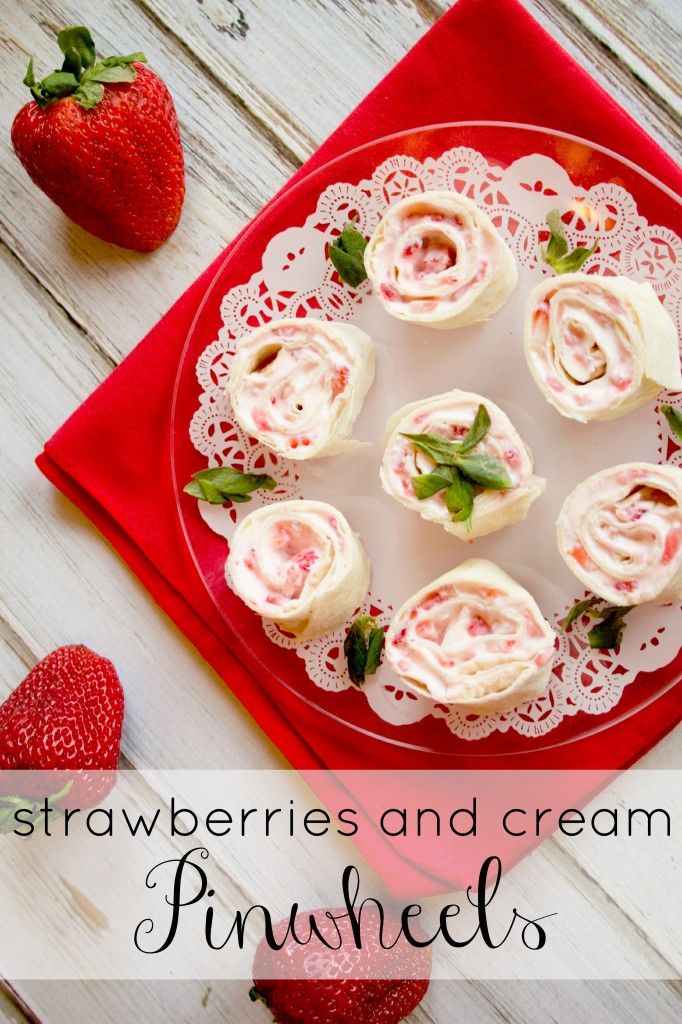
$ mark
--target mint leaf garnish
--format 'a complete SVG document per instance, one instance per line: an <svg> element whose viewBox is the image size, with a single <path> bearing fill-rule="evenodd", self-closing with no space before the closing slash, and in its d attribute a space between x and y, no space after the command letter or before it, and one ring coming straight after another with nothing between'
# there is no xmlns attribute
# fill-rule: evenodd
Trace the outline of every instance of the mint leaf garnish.
<svg viewBox="0 0 682 1024"><path fill-rule="evenodd" d="M402 436L411 442L413 446L431 458L439 465L451 466L455 464L460 449L458 444L448 440L441 435L428 433L414 434L402 433Z"/></svg>
<svg viewBox="0 0 682 1024"><path fill-rule="evenodd" d="M417 499L423 500L447 488L446 505L454 522L464 521L470 531L474 504L474 484L489 490L504 490L513 488L514 484L504 464L492 456L469 454L484 438L491 426L491 418L485 406L480 403L473 423L460 442L451 441L438 434L427 433L417 434L402 434L413 446L437 463L431 473L412 476L412 484Z"/></svg>
<svg viewBox="0 0 682 1024"><path fill-rule="evenodd" d="M582 601L578 602L572 606L565 619L561 631L562 634L566 632L576 620L591 609L593 605L599 601L599 597L591 596Z"/></svg>
<svg viewBox="0 0 682 1024"><path fill-rule="evenodd" d="M351 625L344 642L344 653L347 660L349 676L352 682L360 686L364 684L367 675L374 674L378 668L384 641L384 630L377 626L376 619L370 615L361 615Z"/></svg>
<svg viewBox="0 0 682 1024"><path fill-rule="evenodd" d="M278 486L277 481L267 475L244 473L234 467L218 467L200 471L192 475L192 479L183 489L185 493L202 500L221 505L227 502L245 502L251 500L250 492L262 488L272 491Z"/></svg>
<svg viewBox="0 0 682 1024"><path fill-rule="evenodd" d="M570 273L578 271L589 257L595 252L599 244L598 240L590 247L579 247L570 252L560 212L557 208L548 213L546 220L550 230L550 239L546 249L542 249L542 259L554 269L557 274Z"/></svg>
<svg viewBox="0 0 682 1024"><path fill-rule="evenodd" d="M429 474L422 474L412 478L413 488L416 496L419 500L423 500L442 490L450 487L454 479L454 475L457 471L452 467L444 465L436 465L433 472Z"/></svg>
<svg viewBox="0 0 682 1024"><path fill-rule="evenodd" d="M574 604L567 614L561 629L562 634L572 627L574 622L583 615L603 620L588 631L587 636L592 649L613 649L621 644L624 631L627 624L623 620L628 613L633 610L632 606L618 607L605 605L598 609L593 606L604 602L600 597L594 595Z"/></svg>
<svg viewBox="0 0 682 1024"><path fill-rule="evenodd" d="M491 421L489 413L484 405L480 403L473 424L467 433L459 444L459 449L460 453L465 453L474 448L486 435L491 425Z"/></svg>
<svg viewBox="0 0 682 1024"><path fill-rule="evenodd" d="M355 289L367 278L363 256L367 244L366 240L355 227L353 221L345 225L341 233L328 248L329 257L341 280Z"/></svg>
<svg viewBox="0 0 682 1024"><path fill-rule="evenodd" d="M660 410L665 416L671 431L678 440L682 442L682 414L676 409L668 404L660 405Z"/></svg>
<svg viewBox="0 0 682 1024"><path fill-rule="evenodd" d="M602 609L601 614L605 614L603 621L591 628L588 632L590 647L594 649L610 649L620 646L626 624L623 619L632 609L632 607L609 607Z"/></svg>
<svg viewBox="0 0 682 1024"><path fill-rule="evenodd" d="M468 532L470 530L474 504L474 488L472 483L459 469L455 469L453 482L448 489L446 496L446 505L454 522L465 521Z"/></svg>
<svg viewBox="0 0 682 1024"><path fill-rule="evenodd" d="M474 482L489 490L504 490L513 488L514 484L506 468L499 460L487 455L473 455L458 456L456 464L461 473Z"/></svg>

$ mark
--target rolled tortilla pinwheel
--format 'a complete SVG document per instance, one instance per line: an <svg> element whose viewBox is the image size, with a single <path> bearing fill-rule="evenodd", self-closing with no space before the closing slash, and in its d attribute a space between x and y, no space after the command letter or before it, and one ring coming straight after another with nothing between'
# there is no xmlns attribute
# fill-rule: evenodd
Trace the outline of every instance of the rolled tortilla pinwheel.
<svg viewBox="0 0 682 1024"><path fill-rule="evenodd" d="M589 590L616 606L638 605L646 602L665 603L682 599L682 468L637 462L617 466L597 473L580 483L564 503L557 522L557 536L560 553L571 570Z"/></svg>
<svg viewBox="0 0 682 1024"><path fill-rule="evenodd" d="M374 346L368 335L352 325L300 318L272 322L239 339L226 391L242 429L282 456L293 459L308 459L350 451L367 443L347 439L374 377Z"/></svg>
<svg viewBox="0 0 682 1024"><path fill-rule="evenodd" d="M233 537L226 567L228 583L249 608L295 635L297 640L304 641L323 634L345 622L362 602L369 587L370 565L360 539L340 512L328 503L306 500L292 500L266 505L247 515L239 525Z"/></svg>
<svg viewBox="0 0 682 1024"><path fill-rule="evenodd" d="M411 690L478 715L507 711L541 694L549 682L555 647L555 635L531 595L495 564L486 560L470 559L426 586L404 604L393 619L386 636L386 657L393 670Z"/></svg>
<svg viewBox="0 0 682 1024"><path fill-rule="evenodd" d="M471 200L455 192L435 191L408 196L387 211L369 241L364 257L366 271L379 300L389 314L410 322L443 329L459 327L490 319L507 300L517 283L518 275L515 260L488 216Z"/></svg>
<svg viewBox="0 0 682 1024"><path fill-rule="evenodd" d="M442 525L445 530L464 540L479 537L524 519L531 505L544 492L546 481L534 475L532 454L504 412L492 402L474 393L454 390L447 393L407 405L395 413L388 422L382 442L384 452L381 470L381 482L385 491L408 508L417 511L422 518ZM475 487L470 525L465 521L454 521L447 503L447 491L443 489L420 501L415 492L415 480L434 471L434 460L419 450L403 434L435 434L454 442L461 441L473 423L480 405L484 405L490 417L491 425L482 440L471 451L470 455L483 455L498 460L506 470L513 486L509 489L497 490Z"/></svg>
<svg viewBox="0 0 682 1024"><path fill-rule="evenodd" d="M601 277L579 273L571 273L545 279L530 292L526 309L524 339L526 359L533 378L547 399L562 415L582 422L617 418L652 398L663 388L679 391L682 387L677 335L673 321L662 306L651 286L621 277Z"/></svg>

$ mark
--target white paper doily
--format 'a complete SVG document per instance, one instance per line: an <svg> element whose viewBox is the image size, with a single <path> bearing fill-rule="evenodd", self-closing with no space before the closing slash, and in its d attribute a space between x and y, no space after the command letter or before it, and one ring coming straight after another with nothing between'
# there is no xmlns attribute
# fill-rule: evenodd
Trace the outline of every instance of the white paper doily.
<svg viewBox="0 0 682 1024"><path fill-rule="evenodd" d="M373 566L372 593L363 606L387 626L393 609L428 582L473 553L497 561L534 594L549 621L556 626L573 602L585 596L559 557L552 535L560 502L579 481L602 467L636 459L682 464L682 453L652 404L616 421L585 426L564 420L543 400L529 376L522 353L522 311L529 288L550 271L540 259L540 247L547 237L545 215L552 208L573 212L566 232L572 246L599 238L600 250L586 262L585 271L626 276L652 284L680 329L682 310L682 241L670 229L649 224L638 212L634 198L622 186L603 183L586 190L572 183L564 168L544 155L527 155L502 170L473 149L459 147L423 162L403 154L386 160L359 184L335 183L323 190L313 215L275 236L263 254L261 271L222 298L223 327L195 364L202 397L190 425L191 442L209 466L232 464L248 471L270 472L282 485L276 492L255 494L252 504L224 508L198 503L206 523L229 542L239 518L265 502L305 496L336 503L362 536ZM324 250L353 216L361 233L369 236L386 208L408 194L433 189L456 190L484 207L518 260L520 281L512 300L489 323L442 334L391 320L371 295L367 282L355 292L339 282ZM538 474L547 478L549 488L525 522L476 541L475 551L392 502L378 487L379 439L388 415L403 403L456 387L476 391L503 406L532 449ZM299 316L354 321L376 340L378 376L352 436L374 442L373 453L294 463L280 459L248 438L234 422L224 391L237 338L272 319ZM682 605L638 608L631 616L619 653L591 651L582 622L561 637L550 688L542 697L505 714L475 717L406 691L384 663L358 694L385 722L404 726L430 716L442 719L454 735L472 741L508 729L532 738L547 734L570 714L602 715L614 707L637 674L666 666L678 653ZM313 684L330 692L351 688L342 652L345 627L307 644L295 644L270 623L263 626L272 643L297 651ZM682 409L680 395L665 398Z"/></svg>

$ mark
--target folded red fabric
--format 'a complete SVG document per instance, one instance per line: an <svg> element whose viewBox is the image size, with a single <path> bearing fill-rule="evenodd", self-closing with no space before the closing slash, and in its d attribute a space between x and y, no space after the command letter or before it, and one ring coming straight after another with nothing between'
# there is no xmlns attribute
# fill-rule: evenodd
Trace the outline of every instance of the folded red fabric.
<svg viewBox="0 0 682 1024"><path fill-rule="evenodd" d="M353 734L281 687L274 702L260 675L256 658L234 645L194 566L179 520L170 471L151 496L144 484L148 465L164 451L170 465L171 400L179 361L196 310L224 255L210 266L120 366L49 441L37 462L42 472L86 514L117 549L156 600L206 658L294 767L301 769L330 768L472 767L472 760L417 753ZM544 126L600 142L635 161L674 190L682 193L682 176L675 164L548 35L515 0L459 0L355 110L294 177L292 182L334 157L375 138L427 123L470 120L510 121ZM682 688L678 685L643 711L598 735L552 750L534 751L530 740L527 754L509 759L509 767L574 767L620 769L634 762L682 718ZM501 767L499 757L475 759L475 767ZM101 458L102 449L108 452L105 473ZM428 76L428 96L422 86Z"/></svg>

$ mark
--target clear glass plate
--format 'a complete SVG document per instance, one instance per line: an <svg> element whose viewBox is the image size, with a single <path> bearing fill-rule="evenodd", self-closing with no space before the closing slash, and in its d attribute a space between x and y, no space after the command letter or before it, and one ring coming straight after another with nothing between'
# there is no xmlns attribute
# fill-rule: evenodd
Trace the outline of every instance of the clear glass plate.
<svg viewBox="0 0 682 1024"><path fill-rule="evenodd" d="M591 195L590 203L577 201L569 233L590 242L598 216L624 243L607 245L597 271L653 279L679 320L682 204L672 191L630 161L586 140L530 126L493 123L461 123L425 127L381 139L341 156L296 182L250 225L222 262L198 309L179 365L172 409L171 448L178 512L196 568L225 622L225 642L243 655L275 693L279 686L338 723L338 727L418 750L473 757L521 753L563 745L607 729L641 710L680 681L679 609L642 608L632 615L621 650L608 658L587 651L584 635L564 639L561 671L572 674L589 699L590 714L569 698L560 709L549 698L509 721L460 716L457 734L421 707L407 706L412 699L384 665L365 696L352 686L336 690L339 643L319 647L316 661L271 642L261 623L227 587L224 575L228 536L239 518L273 496L219 511L181 493L192 472L209 464L197 448L197 430L202 431L214 465L228 457L287 480L280 497L300 495L328 501L340 508L360 533L372 563L372 600L386 616L423 585L472 554L497 562L532 592L553 625L584 592L560 559L554 537L555 518L563 499L582 478L608 465L637 459L677 461L678 453L661 428L655 402L614 422L583 425L561 418L543 398L528 373L522 351L522 316L528 288L547 271L540 262L537 227L551 208L565 202L566 179L574 183L573 196ZM343 286L319 285L325 254L315 257L303 231L325 194L322 219L378 216L437 164L437 181L470 193L510 235L521 267L519 287L491 322L444 333L402 324L387 316L367 288L351 301ZM369 332L377 346L377 375L352 436L374 443L362 452L303 463L284 463L235 432L227 407L205 393L207 378L217 397L221 391L220 367L204 357L202 388L196 366L204 352L220 349L219 334L225 319L253 328L266 316L303 315L333 316L336 302L339 318L347 318ZM524 522L466 545L396 504L379 487L380 439L387 416L404 403L455 387L477 392L502 406L534 453L536 472L547 479L547 490ZM481 156L480 178L472 185L472 157L460 168L456 157L465 149ZM352 196L362 182L357 212Z"/></svg>

